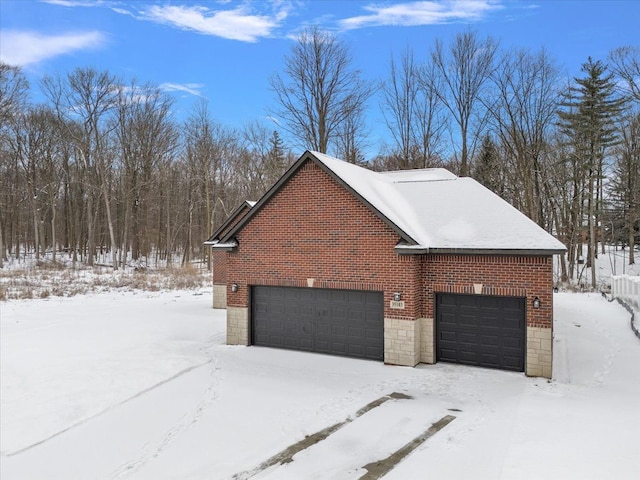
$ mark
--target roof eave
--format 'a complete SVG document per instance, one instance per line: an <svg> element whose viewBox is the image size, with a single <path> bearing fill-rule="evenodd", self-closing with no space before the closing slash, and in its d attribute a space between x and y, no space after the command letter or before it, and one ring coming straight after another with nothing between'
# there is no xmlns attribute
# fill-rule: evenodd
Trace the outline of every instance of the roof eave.
<svg viewBox="0 0 640 480"><path fill-rule="evenodd" d="M516 255L527 256L550 256L566 252L566 248L546 248L542 249L524 248L452 248L429 248L427 253L436 254L460 254L495 255L499 255L512 256Z"/></svg>
<svg viewBox="0 0 640 480"><path fill-rule="evenodd" d="M426 254L430 252L429 248L421 245L397 245L394 249L398 255L417 255Z"/></svg>
<svg viewBox="0 0 640 480"><path fill-rule="evenodd" d="M238 243L236 241L233 241L229 242L220 242L213 245L212 246L213 249L229 252L235 251L238 247Z"/></svg>
<svg viewBox="0 0 640 480"><path fill-rule="evenodd" d="M512 256L516 255L529 256L549 256L557 254L561 254L565 252L567 248L546 248L542 249L524 248L476 248L430 247L423 245L411 245L404 243L400 243L393 249L400 255L446 254L458 254L469 255L473 254L482 255L505 255Z"/></svg>

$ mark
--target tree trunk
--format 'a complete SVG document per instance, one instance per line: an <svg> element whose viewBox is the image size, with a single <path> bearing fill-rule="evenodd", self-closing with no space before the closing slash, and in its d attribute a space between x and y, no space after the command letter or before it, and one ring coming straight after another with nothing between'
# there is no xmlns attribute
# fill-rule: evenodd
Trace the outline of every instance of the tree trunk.
<svg viewBox="0 0 640 480"><path fill-rule="evenodd" d="M94 264L95 249L94 216L94 201L93 194L89 189L88 193L87 204L87 234L86 261L88 265L92 267Z"/></svg>
<svg viewBox="0 0 640 480"><path fill-rule="evenodd" d="M3 223L1 217L0 219L0 268L4 267L5 254L5 250L4 237L3 238L4 232L2 224Z"/></svg>
<svg viewBox="0 0 640 480"><path fill-rule="evenodd" d="M39 221L37 207L33 198L33 194L30 194L32 201L33 218L34 237L34 241L35 259L38 261L40 258L40 234Z"/></svg>
<svg viewBox="0 0 640 480"><path fill-rule="evenodd" d="M118 270L117 247L114 231L109 198L110 199L106 177L106 173L102 164L100 170L100 181L107 219L107 223L109 232L110 244L111 250L112 264L114 271Z"/></svg>
<svg viewBox="0 0 640 480"><path fill-rule="evenodd" d="M628 222L629 226L628 231L629 257L628 265L633 265L635 262L635 253L634 255L635 243L634 226L635 224L634 205L630 203L628 211ZM633 196L633 191L629 193Z"/></svg>
<svg viewBox="0 0 640 480"><path fill-rule="evenodd" d="M588 212L589 216L588 220L589 234L589 243L588 248L589 262L591 269L591 285L594 290L596 286L596 268L595 261L596 255L595 228L595 212L594 189L594 185L593 172L591 173L589 184Z"/></svg>

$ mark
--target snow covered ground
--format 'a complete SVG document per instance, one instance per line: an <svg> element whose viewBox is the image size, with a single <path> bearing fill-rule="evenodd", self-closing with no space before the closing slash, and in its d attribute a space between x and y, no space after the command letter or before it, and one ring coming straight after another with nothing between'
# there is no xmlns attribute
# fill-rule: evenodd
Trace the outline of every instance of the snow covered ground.
<svg viewBox="0 0 640 480"><path fill-rule="evenodd" d="M224 346L225 311L211 309L210 291L114 292L64 298L0 302L0 476L3 480L48 479L226 479L253 469L273 455L310 434L351 417L353 421L315 445L297 454L291 463L271 467L252 477L262 479L357 479L367 472L361 467L388 456L447 414L457 417L420 446L384 478L392 480L425 478L524 479L637 479L640 456L640 340L631 332L627 310L597 294L555 294L555 379L550 382L514 373L444 364L411 368L385 366L381 363L255 347ZM370 402L397 391L413 398L392 399L355 419L355 412Z"/></svg>
<svg viewBox="0 0 640 480"><path fill-rule="evenodd" d="M628 264L629 256L629 248L622 249L618 246L607 245L603 254L599 248L595 263L596 267L596 290L601 291L608 291L611 284L611 275L631 275L636 276L640 275L640 249L636 248L634 252L636 262L631 265ZM578 265L579 272L573 272L571 284L578 289L581 285L585 290L590 290L591 269L585 265ZM559 258L556 254L554 257L554 278L556 282L560 279L561 273ZM587 248L584 244L583 251L586 256Z"/></svg>

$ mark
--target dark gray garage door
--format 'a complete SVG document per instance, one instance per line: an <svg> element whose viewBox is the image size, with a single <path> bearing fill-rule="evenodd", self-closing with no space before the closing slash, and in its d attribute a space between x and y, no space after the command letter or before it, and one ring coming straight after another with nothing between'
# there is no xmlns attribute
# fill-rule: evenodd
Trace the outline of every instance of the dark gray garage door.
<svg viewBox="0 0 640 480"><path fill-rule="evenodd" d="M436 296L436 340L437 360L479 366L518 371L524 371L525 341L525 302L524 298L497 297L474 295L440 294Z"/></svg>
<svg viewBox="0 0 640 480"><path fill-rule="evenodd" d="M384 320L383 297L382 292L306 288L254 286L252 290L252 343L256 345L299 350L378 360L382 360L384 351Z"/></svg>

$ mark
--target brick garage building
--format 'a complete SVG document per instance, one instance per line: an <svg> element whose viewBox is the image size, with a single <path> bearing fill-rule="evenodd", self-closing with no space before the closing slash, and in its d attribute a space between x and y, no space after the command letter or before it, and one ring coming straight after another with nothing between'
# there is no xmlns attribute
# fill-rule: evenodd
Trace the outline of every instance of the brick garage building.
<svg viewBox="0 0 640 480"><path fill-rule="evenodd" d="M376 173L319 153L307 151L256 204L246 204L207 241L214 247L216 296L221 300L224 281L227 312L227 343L278 347L380 360L390 364L413 366L444 361L526 372L530 376L551 377L553 324L552 279L552 255L564 251L563 245L503 200L470 178L459 178L444 169ZM216 270L227 275L217 277Z"/></svg>
<svg viewBox="0 0 640 480"><path fill-rule="evenodd" d="M213 277L213 308L225 309L227 305L227 297L226 293L227 285L227 257L226 253L223 249L213 248L212 253ZM253 201L245 201L232 212L227 219L212 235L205 243L206 246L214 246L240 221L245 217L250 209L257 203Z"/></svg>

